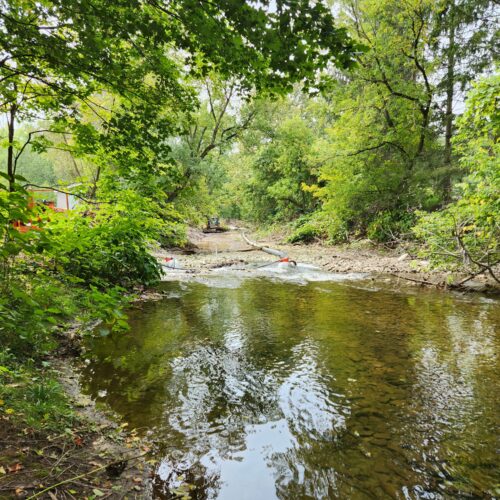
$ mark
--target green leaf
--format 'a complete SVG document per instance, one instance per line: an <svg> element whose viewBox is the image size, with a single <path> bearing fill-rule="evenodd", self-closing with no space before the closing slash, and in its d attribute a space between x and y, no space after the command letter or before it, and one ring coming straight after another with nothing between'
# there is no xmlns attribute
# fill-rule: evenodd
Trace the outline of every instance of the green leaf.
<svg viewBox="0 0 500 500"><path fill-rule="evenodd" d="M108 328L102 327L98 329L99 334L101 337L105 337L109 335L110 334L110 330Z"/></svg>

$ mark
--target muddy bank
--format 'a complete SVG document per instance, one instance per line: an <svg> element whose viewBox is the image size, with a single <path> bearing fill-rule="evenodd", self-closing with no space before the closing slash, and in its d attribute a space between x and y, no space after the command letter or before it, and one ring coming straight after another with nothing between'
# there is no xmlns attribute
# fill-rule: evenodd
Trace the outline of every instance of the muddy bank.
<svg viewBox="0 0 500 500"><path fill-rule="evenodd" d="M137 499L147 497L150 469L148 464L149 446L138 438L134 429L129 429L110 413L96 407L95 402L82 393L74 365L77 361L58 356L47 362L50 366L40 370L39 376L49 379L57 379L68 396L68 403L73 409L74 417L59 428L35 429L22 423L23 415L7 411L0 413L0 499L23 498L62 499L87 498Z"/></svg>
<svg viewBox="0 0 500 500"><path fill-rule="evenodd" d="M409 285L433 285L444 287L466 278L466 275L438 271L430 269L429 262L419 258L406 248L387 249L375 246L369 242L359 242L346 246L330 246L319 243L304 245L283 244L277 237L259 238L254 234L250 237L260 245L273 247L284 252L296 262L312 264L326 271L336 273L368 273L372 275L401 281ZM243 240L239 230L233 230L223 233L207 234L190 229L190 252L179 250L156 250L155 255L163 262L166 257L175 257L177 267L194 272L227 266L237 267L256 266L276 261L276 258L250 246ZM466 283L466 288L472 290L496 290L495 284L488 277L481 275Z"/></svg>

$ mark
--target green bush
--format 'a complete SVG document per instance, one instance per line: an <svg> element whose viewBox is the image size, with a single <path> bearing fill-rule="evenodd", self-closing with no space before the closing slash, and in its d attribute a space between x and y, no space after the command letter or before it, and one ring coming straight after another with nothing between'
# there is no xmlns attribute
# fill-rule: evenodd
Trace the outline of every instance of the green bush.
<svg viewBox="0 0 500 500"><path fill-rule="evenodd" d="M36 353L38 357L47 354L54 345L51 333L75 311L75 305L68 300L68 289L49 278L38 275L32 275L28 277L17 276L11 283L11 287L0 294L0 316L2 320L0 327L0 335L2 339L2 345L10 347L11 351L19 357L29 357Z"/></svg>
<svg viewBox="0 0 500 500"><path fill-rule="evenodd" d="M415 220L414 214L397 211L387 211L379 214L371 221L366 230L366 234L369 239L378 242L385 242L394 241L398 239L402 236L410 233Z"/></svg>
<svg viewBox="0 0 500 500"><path fill-rule="evenodd" d="M94 285L104 288L114 285L128 287L138 284L151 285L160 279L160 267L149 251L149 245L160 236L163 225L155 216L153 204L130 192L121 193L122 201L112 204L102 204L99 208L91 207L83 207L77 212L59 215L48 227L52 243L50 254L54 269L84 285Z"/></svg>
<svg viewBox="0 0 500 500"><path fill-rule="evenodd" d="M155 217L154 204L128 191L121 192L119 201L96 207L81 207L80 211L61 214L45 213L44 220L37 222L41 229L22 234L12 227L11 221L39 217L36 213L27 209L26 193L21 190L12 193L0 188L0 226L3 243L0 249L0 262L3 279L0 284L0 338L2 348L8 348L17 359L42 359L55 346L54 332L63 329L70 320L78 319L83 322L99 320L102 324L100 330L104 334L113 329L127 329L126 317L122 309L127 302L127 294L134 286L155 283L160 277L160 267L149 251L149 246L165 225Z"/></svg>
<svg viewBox="0 0 500 500"><path fill-rule="evenodd" d="M319 221L310 215L306 215L296 220L292 225L293 231L287 239L287 243L311 243L319 238L323 237L325 232L320 225Z"/></svg>
<svg viewBox="0 0 500 500"><path fill-rule="evenodd" d="M459 197L443 210L435 213L420 213L418 221L413 230L415 234L423 243L422 255L430 258L433 266L463 270L470 272L488 272L493 275L495 266L500 265L500 145L498 141L500 134L500 114L498 110L498 96L500 92L500 75L493 75L477 83L468 96L466 111L458 123L458 131L455 141L457 151L461 153L461 164L463 169L469 173L461 183L456 186Z"/></svg>
<svg viewBox="0 0 500 500"><path fill-rule="evenodd" d="M292 243L310 243L316 240L320 235L316 227L311 224L307 223L297 229L288 237L287 242Z"/></svg>

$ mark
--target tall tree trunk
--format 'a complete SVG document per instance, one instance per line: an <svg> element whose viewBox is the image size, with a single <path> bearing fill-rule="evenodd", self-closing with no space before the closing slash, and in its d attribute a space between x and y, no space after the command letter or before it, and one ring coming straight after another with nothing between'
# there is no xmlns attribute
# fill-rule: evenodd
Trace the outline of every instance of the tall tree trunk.
<svg viewBox="0 0 500 500"><path fill-rule="evenodd" d="M449 29L449 45L447 53L447 69L446 92L445 132L445 164L451 164L452 147L451 142L453 130L453 109L454 95L455 73L455 27L452 20Z"/></svg>
<svg viewBox="0 0 500 500"><path fill-rule="evenodd" d="M444 165L447 167L451 167L452 161L452 141L454 116L453 113L454 95L455 79L455 25L453 11L455 6L452 0L451 5L448 33L448 39L449 41L447 53L447 66L446 89L446 105L444 121L445 123L445 136ZM449 168L444 172L443 185L444 202L449 202L451 197L451 169Z"/></svg>
<svg viewBox="0 0 500 500"><path fill-rule="evenodd" d="M97 185L100 178L101 172L101 168L102 167L98 166L95 174L93 179L93 183L91 187L88 191L87 194L87 198L91 199L91 200L95 199L95 198L97 191Z"/></svg>
<svg viewBox="0 0 500 500"><path fill-rule="evenodd" d="M431 98L425 104L420 106L420 111L422 118L420 137L416 155L415 158L420 157L424 151L425 141L427 134L429 126L430 113L431 107Z"/></svg>
<svg viewBox="0 0 500 500"><path fill-rule="evenodd" d="M15 177L15 167L14 150L15 124L15 117L17 109L17 104L13 103L10 108L7 123L8 121L8 139L7 162L7 172L10 192L14 191Z"/></svg>

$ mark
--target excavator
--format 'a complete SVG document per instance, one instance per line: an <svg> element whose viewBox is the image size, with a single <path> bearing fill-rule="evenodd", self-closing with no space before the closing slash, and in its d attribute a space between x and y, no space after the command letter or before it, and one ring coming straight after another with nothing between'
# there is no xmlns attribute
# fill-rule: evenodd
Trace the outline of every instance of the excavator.
<svg viewBox="0 0 500 500"><path fill-rule="evenodd" d="M206 227L203 230L204 233L212 233L223 232L227 229L221 226L219 217L215 216L208 218Z"/></svg>

